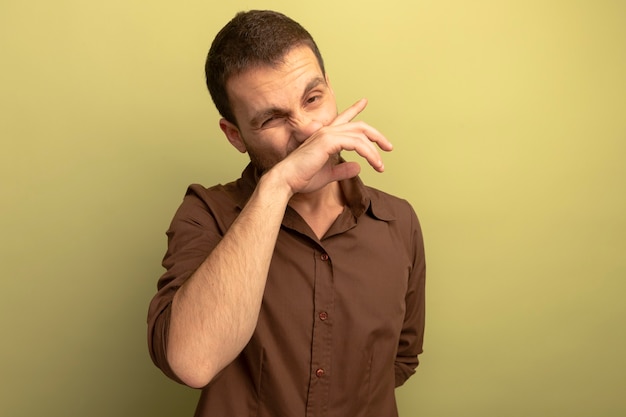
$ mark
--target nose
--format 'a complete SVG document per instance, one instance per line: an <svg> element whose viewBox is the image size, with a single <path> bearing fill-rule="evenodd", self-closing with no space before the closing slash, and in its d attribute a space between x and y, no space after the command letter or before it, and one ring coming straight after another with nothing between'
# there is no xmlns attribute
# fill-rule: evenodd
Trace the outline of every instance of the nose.
<svg viewBox="0 0 626 417"><path fill-rule="evenodd" d="M292 121L293 131L292 135L294 139L300 143L305 141L307 139L323 126L323 124L310 115L302 114L297 119Z"/></svg>

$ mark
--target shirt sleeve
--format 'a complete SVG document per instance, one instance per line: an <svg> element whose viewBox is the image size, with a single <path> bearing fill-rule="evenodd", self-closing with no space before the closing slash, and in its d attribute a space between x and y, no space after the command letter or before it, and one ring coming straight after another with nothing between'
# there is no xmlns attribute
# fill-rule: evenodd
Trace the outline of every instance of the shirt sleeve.
<svg viewBox="0 0 626 417"><path fill-rule="evenodd" d="M148 348L153 361L167 376L176 381L182 383L171 369L167 360L167 345L172 301L176 292L191 276L218 243L223 235L223 228L219 221L213 216L212 211L206 197L206 189L200 186L191 185L181 205L178 209L167 232L168 246L162 264L166 271L157 282L157 292L151 301L148 312L147 322L148 326Z"/></svg>
<svg viewBox="0 0 626 417"><path fill-rule="evenodd" d="M425 319L425 256L422 232L418 219L412 208L410 212L411 225L410 229L411 233L409 241L413 259L413 264L410 272L407 292L405 298L406 311L395 363L395 383L396 387L403 385L414 372L419 363L418 355L422 353Z"/></svg>

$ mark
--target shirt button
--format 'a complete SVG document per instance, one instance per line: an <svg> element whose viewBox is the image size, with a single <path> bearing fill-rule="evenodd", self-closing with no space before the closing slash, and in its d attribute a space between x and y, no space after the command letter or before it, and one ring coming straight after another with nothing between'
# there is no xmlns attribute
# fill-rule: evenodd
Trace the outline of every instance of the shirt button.
<svg viewBox="0 0 626 417"><path fill-rule="evenodd" d="M326 312L320 312L319 315L320 320L324 321L328 319L328 313Z"/></svg>
<svg viewBox="0 0 626 417"><path fill-rule="evenodd" d="M328 261L329 257L328 254L324 253L321 256L321 260L324 261Z"/></svg>
<svg viewBox="0 0 626 417"><path fill-rule="evenodd" d="M320 368L315 371L316 376L319 378L323 377L325 373L324 369Z"/></svg>

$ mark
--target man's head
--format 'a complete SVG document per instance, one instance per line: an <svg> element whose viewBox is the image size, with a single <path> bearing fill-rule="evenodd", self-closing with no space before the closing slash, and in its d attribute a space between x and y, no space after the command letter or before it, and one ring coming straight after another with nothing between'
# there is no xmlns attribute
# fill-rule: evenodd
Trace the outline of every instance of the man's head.
<svg viewBox="0 0 626 417"><path fill-rule="evenodd" d="M306 45L312 50L316 57L323 74L325 74L323 60L315 42L309 33L299 24L285 15L272 11L262 11L254 10L239 13L219 32L213 42L208 55L205 67L207 87L216 106L221 115L230 122L237 125L237 121L233 112L227 91L226 84L230 78L256 67L267 66L274 67L280 64L284 56L295 47Z"/></svg>

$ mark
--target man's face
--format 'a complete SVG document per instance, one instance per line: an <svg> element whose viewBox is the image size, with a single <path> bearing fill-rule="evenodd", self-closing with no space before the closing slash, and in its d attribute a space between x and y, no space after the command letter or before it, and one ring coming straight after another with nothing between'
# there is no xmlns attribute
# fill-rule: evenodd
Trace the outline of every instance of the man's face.
<svg viewBox="0 0 626 417"><path fill-rule="evenodd" d="M224 120L219 124L232 144L240 151L248 153L253 164L263 171L267 170L283 159L322 126L330 124L337 115L337 108L333 91L322 71L314 54L308 46L301 46L293 49L285 55L282 63L275 67L265 66L251 69L230 79L227 84L227 89L238 127Z"/></svg>

